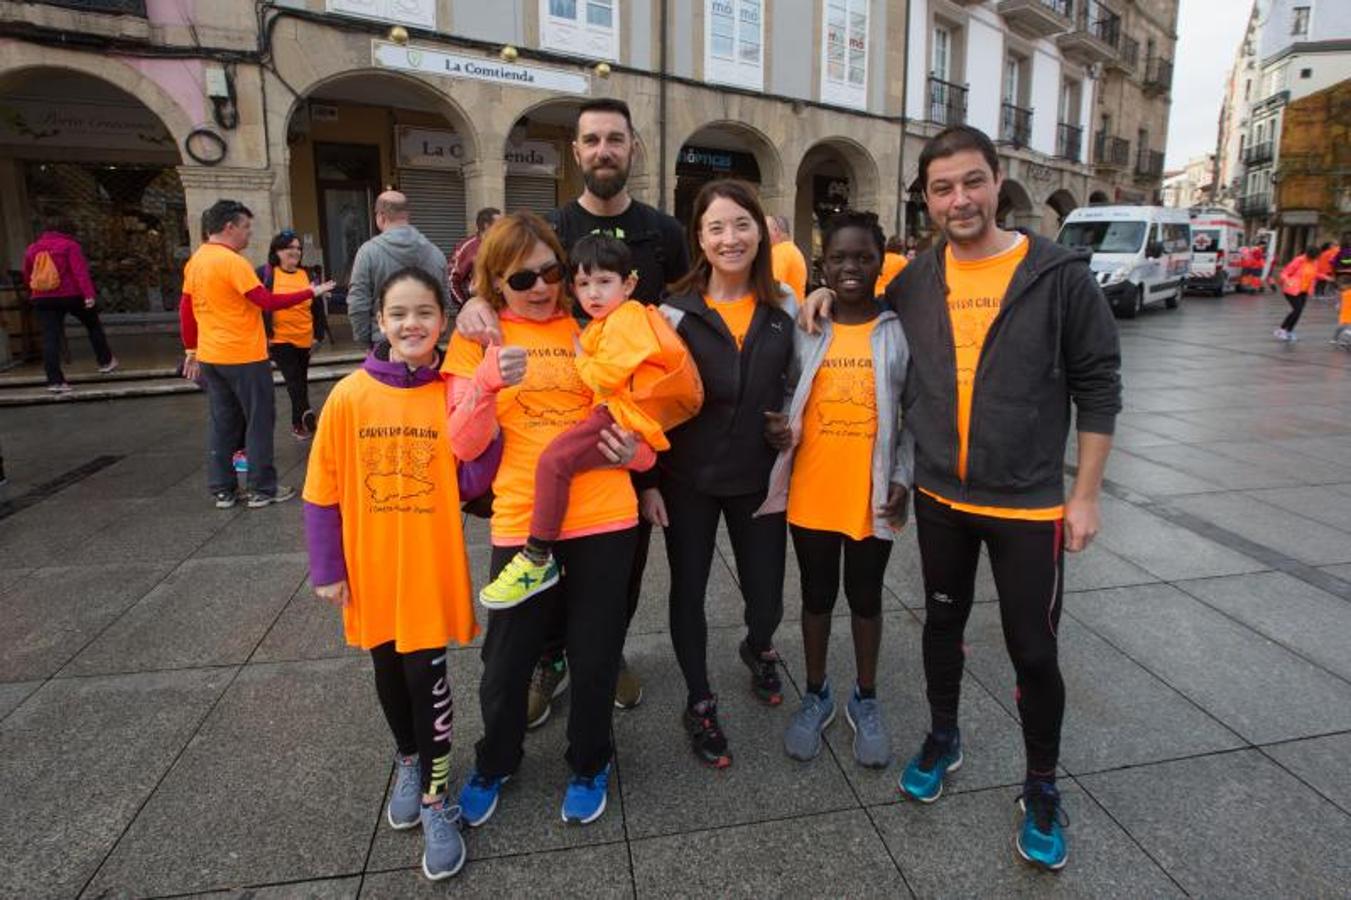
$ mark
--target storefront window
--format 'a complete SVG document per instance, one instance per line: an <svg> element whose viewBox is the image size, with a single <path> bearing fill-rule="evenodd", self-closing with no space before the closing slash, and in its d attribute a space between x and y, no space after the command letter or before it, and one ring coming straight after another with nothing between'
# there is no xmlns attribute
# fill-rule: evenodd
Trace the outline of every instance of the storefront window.
<svg viewBox="0 0 1351 900"><path fill-rule="evenodd" d="M763 0L706 0L705 13L705 80L759 90L763 90Z"/></svg>
<svg viewBox="0 0 1351 900"><path fill-rule="evenodd" d="M870 0L827 0L823 10L824 27L821 97L823 101L860 108L866 107L867 59L869 13Z"/></svg>
<svg viewBox="0 0 1351 900"><path fill-rule="evenodd" d="M573 55L619 61L619 5L613 0L540 0L540 47Z"/></svg>

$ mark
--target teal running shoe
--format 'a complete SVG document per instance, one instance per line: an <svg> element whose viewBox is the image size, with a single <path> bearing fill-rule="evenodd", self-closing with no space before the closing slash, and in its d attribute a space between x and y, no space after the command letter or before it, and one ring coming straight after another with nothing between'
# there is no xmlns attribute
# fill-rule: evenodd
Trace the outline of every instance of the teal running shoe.
<svg viewBox="0 0 1351 900"><path fill-rule="evenodd" d="M561 813L563 822L578 824L590 824L599 818L606 808L608 783L612 765L608 764L593 776L585 777L574 774L569 778Z"/></svg>
<svg viewBox="0 0 1351 900"><path fill-rule="evenodd" d="M1060 793L1053 783L1042 781L1032 781L1025 784L1019 803L1024 813L1024 819L1016 840L1016 849L1021 858L1034 866L1050 871L1060 871L1067 863L1067 846L1063 828L1068 825L1068 818L1061 807Z"/></svg>
<svg viewBox="0 0 1351 900"><path fill-rule="evenodd" d="M955 730L950 742L939 741L931 733L926 736L920 752L908 763L899 780L899 790L908 797L923 803L933 803L942 793L944 776L961 768L963 761L959 731Z"/></svg>

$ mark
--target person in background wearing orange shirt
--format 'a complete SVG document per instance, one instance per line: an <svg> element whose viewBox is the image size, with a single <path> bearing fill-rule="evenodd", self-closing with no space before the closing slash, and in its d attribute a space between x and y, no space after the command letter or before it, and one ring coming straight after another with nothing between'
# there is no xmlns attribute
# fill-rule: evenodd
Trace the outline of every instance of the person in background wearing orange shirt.
<svg viewBox="0 0 1351 900"><path fill-rule="evenodd" d="M384 338L368 355L361 369L343 378L332 390L307 466L304 509L312 581L318 596L342 610L346 643L371 653L377 695L396 744L395 780L385 817L392 828L423 827L422 871L436 881L456 874L466 861L458 807L449 802L453 707L446 661L448 641L466 645L477 633L457 486L457 463L445 434L446 383L439 375L440 354L436 345L448 321L443 284L419 268L407 268L390 274L376 299L376 320Z"/></svg>
<svg viewBox="0 0 1351 900"><path fill-rule="evenodd" d="M772 270L775 280L787 285L793 293L795 299L799 302L805 297L808 274L808 268L804 255L791 238L791 226L786 217L779 215L767 217L768 234L772 247Z"/></svg>
<svg viewBox="0 0 1351 900"><path fill-rule="evenodd" d="M1317 262L1317 280L1315 284L1314 294L1318 297L1331 299L1335 294L1335 287L1334 268L1340 249L1336 243L1329 241L1324 243L1320 246Z"/></svg>
<svg viewBox="0 0 1351 900"><path fill-rule="evenodd" d="M1084 258L1041 236L999 228L996 213L1003 180L996 147L986 134L970 126L950 126L928 140L917 163L927 209L941 236L934 247L921 253L887 288L885 303L899 315L909 344L911 365L902 406L904 424L915 440L915 517L926 597L922 652L932 728L899 779L904 795L927 804L940 798L944 776L963 764L958 711L964 664L963 633L973 607L976 573L983 544L989 554L1007 650L1014 669L1027 768L1019 801L1025 813L1014 843L1021 859L1053 871L1065 866L1068 854L1056 776L1066 691L1058 663L1057 625L1062 607L1064 552L1082 551L1099 532L1101 486L1121 397L1119 341L1113 315ZM1066 498L1064 457L1072 405L1078 438L1078 473ZM825 303L815 295L804 304L803 321L811 326Z"/></svg>
<svg viewBox="0 0 1351 900"><path fill-rule="evenodd" d="M664 431L695 414L702 398L695 380L687 396L654 398L642 386L652 387L682 368L693 367L684 348L666 325L671 342L683 352L674 355L665 349L647 306L630 298L637 282L630 250L621 239L602 234L585 236L572 247L573 291L590 321L580 336L576 368L594 397L591 413L580 423L559 435L545 448L536 467L534 499L529 535L523 548L480 594L480 602L489 609L509 609L557 583L561 571L551 551L566 514L570 486L577 473L611 465L598 446L602 432L618 425L641 436L640 459L632 468L640 472L655 463L655 453L670 448Z"/></svg>
<svg viewBox="0 0 1351 900"><path fill-rule="evenodd" d="M249 243L253 216L247 207L234 200L219 200L203 213L203 228L208 237L185 266L179 317L185 351L182 375L190 380L204 379L209 404L208 477L216 508L227 509L236 505L238 485L233 459L240 433L244 434L248 460L248 506L255 509L294 498L294 488L278 485L273 459L273 432L275 421L275 395L262 312L289 308L330 292L335 282L309 285L290 294L275 294L264 287L241 252Z"/></svg>
<svg viewBox="0 0 1351 900"><path fill-rule="evenodd" d="M299 441L306 441L313 437L317 426L316 414L310 405L308 390L308 372L311 350L316 334L316 321L323 322L322 297L316 303L302 304L265 315L269 338L269 355L283 377L290 401L292 434ZM269 247L268 263L257 271L260 281L271 291L278 293L299 292L309 285L309 275L300 266L303 253L302 237L287 228L273 238Z"/></svg>
<svg viewBox="0 0 1351 900"><path fill-rule="evenodd" d="M771 474L768 498L757 514L785 511L800 568L803 608L801 624L806 662L807 690L783 737L787 755L805 762L819 755L822 734L835 718L836 706L826 668L832 616L840 585L841 556L846 597L850 606L856 676L845 705L846 718L854 731L853 752L860 765L882 769L891 761L892 750L877 694L876 676L882 633L883 582L895 535L903 521L913 472L913 442L900 428L900 407L910 353L896 312L879 307L874 292L885 241L875 214L845 211L829 219L822 230L823 267L827 286L835 293L834 319L824 323L820 335L800 335L788 380L793 392L787 413L768 416L767 437L780 451Z"/></svg>
<svg viewBox="0 0 1351 900"><path fill-rule="evenodd" d="M557 620L566 620L565 646L571 681L566 758L570 772L560 813L565 821L588 825L604 814L612 763L611 722L625 633L628 585L637 544L638 503L627 468L633 466L639 445L634 433L617 426L602 431L597 447L611 465L578 473L571 481L559 540L552 546L563 570L558 583L526 604L489 611L479 695L484 732L475 749L475 767L461 790L459 802L466 825L481 827L496 811L502 788L522 763L527 721L527 697L536 664ZM521 212L505 215L486 235L475 262L475 295L496 310L501 342L485 347L455 332L441 372L452 380L448 433L458 459L477 462L501 436L501 458L492 485L490 580L518 554L529 535L537 461L552 440L589 416L594 398L578 372L576 348L580 327L570 312L562 282L567 260L555 232L537 214Z"/></svg>
<svg viewBox="0 0 1351 900"><path fill-rule="evenodd" d="M1278 341L1293 342L1298 340L1295 331L1307 301L1318 279L1318 270L1320 251L1316 246L1309 246L1303 253L1294 257L1280 272L1280 285L1285 298L1291 309L1278 328L1274 330L1273 335Z"/></svg>
<svg viewBox="0 0 1351 900"><path fill-rule="evenodd" d="M884 295L887 285L910 263L905 251L905 242L896 234L887 240L881 270L875 285L874 294L879 297Z"/></svg>

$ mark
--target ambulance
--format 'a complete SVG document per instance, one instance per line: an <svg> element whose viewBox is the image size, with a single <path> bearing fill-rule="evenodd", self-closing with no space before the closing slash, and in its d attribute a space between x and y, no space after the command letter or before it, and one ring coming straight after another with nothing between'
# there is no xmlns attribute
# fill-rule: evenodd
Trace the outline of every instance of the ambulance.
<svg viewBox="0 0 1351 900"><path fill-rule="evenodd" d="M1191 209L1192 245L1192 263L1187 285L1188 291L1196 293L1210 293L1218 297L1236 288L1242 275L1240 251L1243 243L1243 221L1236 213L1221 206Z"/></svg>
<svg viewBox="0 0 1351 900"><path fill-rule="evenodd" d="M1149 305L1161 303L1169 309L1176 308L1181 301L1191 267L1192 253L1191 219L1188 210L1163 207L1122 205L1080 207L1067 216L1057 239L1061 245L1091 252L1090 267L1117 317L1133 319Z"/></svg>

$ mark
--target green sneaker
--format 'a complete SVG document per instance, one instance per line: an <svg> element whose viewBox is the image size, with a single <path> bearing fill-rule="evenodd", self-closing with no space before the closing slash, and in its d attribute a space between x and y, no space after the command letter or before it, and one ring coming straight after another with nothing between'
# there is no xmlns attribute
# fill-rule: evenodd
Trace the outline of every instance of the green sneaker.
<svg viewBox="0 0 1351 900"><path fill-rule="evenodd" d="M523 551L517 553L502 570L494 581L483 588L479 596L481 605L490 610L503 610L517 606L531 597L548 589L558 582L561 570L552 554L541 564L533 563Z"/></svg>

